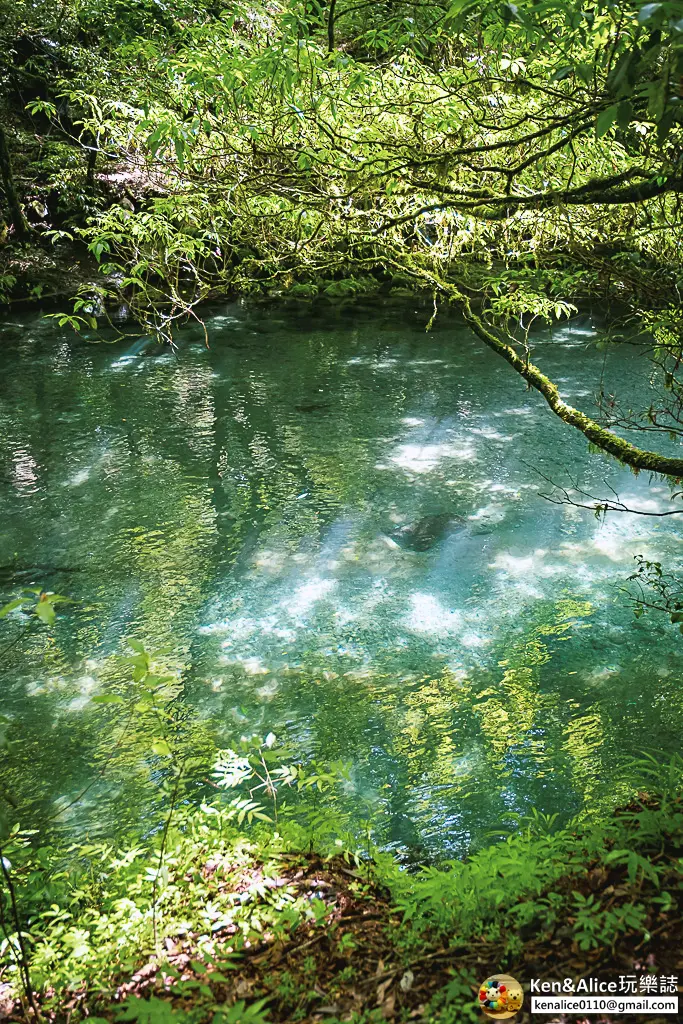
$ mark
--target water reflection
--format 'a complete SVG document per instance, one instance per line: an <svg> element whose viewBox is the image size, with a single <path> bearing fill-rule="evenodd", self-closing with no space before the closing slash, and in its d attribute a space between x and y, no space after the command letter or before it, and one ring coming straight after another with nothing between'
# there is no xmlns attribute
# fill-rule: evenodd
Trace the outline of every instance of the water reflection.
<svg viewBox="0 0 683 1024"><path fill-rule="evenodd" d="M38 629L7 655L2 706L19 742L4 759L3 779L39 823L96 777L97 785L61 818L70 829L112 834L148 817L157 799L144 756L146 736L89 702L122 672L116 658L131 635L162 654L191 720L187 739L209 763L212 749L251 729L290 734L311 755L351 761L358 801L385 807L380 838L389 845L457 853L532 806L565 813L596 801L619 784L622 760L645 745L677 749L682 720L679 642L664 619L634 620L619 591L635 553L677 561L681 542L675 521L623 516L600 522L579 510L542 501L543 478L568 473L598 494L610 483L626 503L653 511L663 507L668 491L589 453L583 439L553 418L539 397L523 390L513 373L451 321L425 337L421 316L379 309L346 323L330 310L329 320L238 308L211 319L211 349L189 334L177 359L142 345L99 348L56 336L42 322L26 320L23 335L4 342L0 400L0 563L5 594L19 579L66 592L80 601L50 633ZM594 351L595 332L587 319L563 328L543 344L542 360L572 400L586 402L602 374L634 382L641 369L633 352Z"/></svg>

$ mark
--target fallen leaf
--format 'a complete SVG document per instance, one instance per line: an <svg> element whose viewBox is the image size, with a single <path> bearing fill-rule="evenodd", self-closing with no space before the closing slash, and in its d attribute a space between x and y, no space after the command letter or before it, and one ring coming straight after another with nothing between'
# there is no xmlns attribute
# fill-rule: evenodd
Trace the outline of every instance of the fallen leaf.
<svg viewBox="0 0 683 1024"><path fill-rule="evenodd" d="M379 984L377 988L377 1005L381 1005L384 1001L387 989L391 986L393 980L394 979L390 977L384 981Z"/></svg>
<svg viewBox="0 0 683 1024"><path fill-rule="evenodd" d="M392 992L382 1004L381 1009L382 1016L386 1019L390 1018L394 1015L395 1003L395 996Z"/></svg>
<svg viewBox="0 0 683 1024"><path fill-rule="evenodd" d="M400 989L404 992L409 991L413 984L414 980L414 974L409 968L403 975L399 983Z"/></svg>

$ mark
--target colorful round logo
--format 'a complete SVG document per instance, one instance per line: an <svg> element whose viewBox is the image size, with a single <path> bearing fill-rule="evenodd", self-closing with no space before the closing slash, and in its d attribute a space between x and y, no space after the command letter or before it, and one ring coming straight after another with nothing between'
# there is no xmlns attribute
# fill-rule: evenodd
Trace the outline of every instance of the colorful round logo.
<svg viewBox="0 0 683 1024"><path fill-rule="evenodd" d="M494 1019L508 1019L514 1017L522 1007L523 1001L523 991L519 981L508 975L495 975L490 977L480 986L479 995L479 1005L486 1015Z"/></svg>

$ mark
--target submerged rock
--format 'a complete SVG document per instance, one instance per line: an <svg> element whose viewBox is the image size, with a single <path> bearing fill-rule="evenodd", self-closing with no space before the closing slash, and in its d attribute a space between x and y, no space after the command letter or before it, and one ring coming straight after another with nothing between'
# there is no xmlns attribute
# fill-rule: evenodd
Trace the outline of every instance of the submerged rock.
<svg viewBox="0 0 683 1024"><path fill-rule="evenodd" d="M329 404L319 403L320 404L312 403L302 404L295 406L296 411L301 412L308 413L322 411L326 410L330 408Z"/></svg>
<svg viewBox="0 0 683 1024"><path fill-rule="evenodd" d="M458 528L462 528L465 523L465 519L458 515L450 513L440 513L426 516L416 521L401 526L391 531L387 531L387 536L403 548L420 552L429 550L447 534Z"/></svg>

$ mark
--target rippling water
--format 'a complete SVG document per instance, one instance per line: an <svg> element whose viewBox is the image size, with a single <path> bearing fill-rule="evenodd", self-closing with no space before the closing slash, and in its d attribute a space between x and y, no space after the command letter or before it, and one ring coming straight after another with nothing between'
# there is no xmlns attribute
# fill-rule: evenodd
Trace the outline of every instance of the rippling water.
<svg viewBox="0 0 683 1024"><path fill-rule="evenodd" d="M208 350L200 333L185 336L177 356L133 341L97 346L57 333L45 320L7 318L0 328L0 589L7 600L20 584L35 584L75 598L52 631L36 628L16 642L18 621L0 623L3 672L1 707L15 742L4 760L3 777L32 825L53 819L76 834L114 834L146 818L145 764L131 731L123 739L113 714L89 703L121 672L116 659L132 636L157 649L183 680L182 698L202 757L246 732L270 730L296 740L305 755L349 762L357 806L384 811L378 833L385 846L457 854L531 807L562 814L589 807L621 783L624 761L644 748L679 749L683 715L680 637L663 617L635 618L622 589L636 553L679 564L682 538L675 520L623 515L597 521L589 512L547 502L544 475L564 484L573 479L600 497L612 486L624 501L655 511L667 506L668 485L639 478L588 448L581 435L560 423L514 373L453 320L441 317L427 336L423 311L387 307L308 311L232 306L210 316ZM536 340L536 357L568 399L590 411L599 381L642 399L646 372L637 350L598 348L599 334L586 316ZM85 798L65 807L90 782Z"/></svg>

